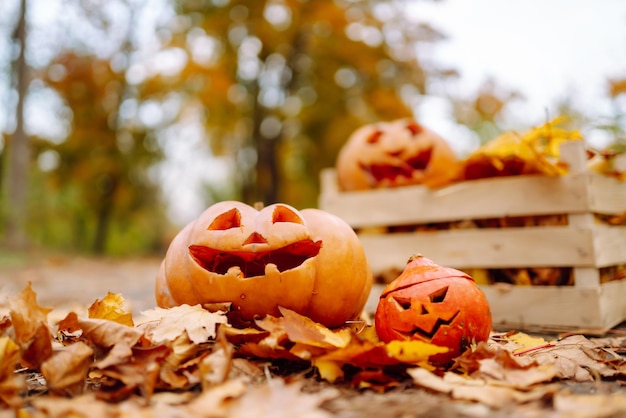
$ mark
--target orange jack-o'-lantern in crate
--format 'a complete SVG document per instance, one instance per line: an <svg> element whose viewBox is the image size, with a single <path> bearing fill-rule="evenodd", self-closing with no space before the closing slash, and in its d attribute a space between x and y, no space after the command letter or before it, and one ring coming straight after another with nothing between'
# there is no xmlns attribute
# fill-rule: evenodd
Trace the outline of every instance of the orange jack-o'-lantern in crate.
<svg viewBox="0 0 626 418"><path fill-rule="evenodd" d="M431 361L444 365L448 364L474 343L488 340L492 326L492 320L488 301L471 276L455 269L440 266L422 256L415 256L410 259L404 271L386 287L381 295L375 316L375 328L380 339L384 341L415 339L450 348L448 352L432 356Z"/></svg>
<svg viewBox="0 0 626 418"><path fill-rule="evenodd" d="M267 314L279 315L278 306L291 309L327 326L338 326L359 316L371 288L372 276L361 244L351 227L338 217L317 209L298 210L285 204L274 204L258 210L241 202L226 201L214 204L188 225L173 239L158 274L156 286L157 304L162 307L170 307L181 304L196 304L231 302L244 318L249 319Z"/></svg>
<svg viewBox="0 0 626 418"><path fill-rule="evenodd" d="M389 122L382 122L363 126L351 135L340 151L336 164L336 169L339 187L343 190L348 191L421 184L431 187L440 187L450 182L457 176L459 163L454 152L446 140L431 130L410 119L402 119Z"/></svg>

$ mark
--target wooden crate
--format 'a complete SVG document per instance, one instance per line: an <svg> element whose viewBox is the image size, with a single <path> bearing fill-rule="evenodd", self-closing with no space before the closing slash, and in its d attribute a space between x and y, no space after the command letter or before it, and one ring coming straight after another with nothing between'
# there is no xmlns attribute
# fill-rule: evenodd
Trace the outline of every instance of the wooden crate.
<svg viewBox="0 0 626 418"><path fill-rule="evenodd" d="M571 286L518 286L506 284L480 285L490 302L495 328L544 328L559 329L582 328L610 328L626 319L626 279L601 283L599 269L626 263L626 226L612 226L598 222L594 214L618 215L626 212L626 184L610 177L590 172L586 168L586 155L581 141L562 145L560 158L569 165L569 174L555 177L541 176L521 176L484 179L461 182L437 189L415 186L343 193L338 189L334 169L322 171L320 208L341 217L358 231L375 275L394 268L401 271L410 255L420 253L442 265L461 269L490 268L572 267L575 284ZM567 217L567 225L514 228L484 228L369 234L364 232L372 228L506 217L551 215L562 214Z"/></svg>

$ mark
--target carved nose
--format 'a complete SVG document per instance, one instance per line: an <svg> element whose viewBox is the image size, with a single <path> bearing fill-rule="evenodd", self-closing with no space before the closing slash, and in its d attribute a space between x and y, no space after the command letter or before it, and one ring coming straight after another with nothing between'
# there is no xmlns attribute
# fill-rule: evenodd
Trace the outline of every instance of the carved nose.
<svg viewBox="0 0 626 418"><path fill-rule="evenodd" d="M254 244L267 244L267 240L260 234L258 232L254 232L244 241L243 245Z"/></svg>
<svg viewBox="0 0 626 418"><path fill-rule="evenodd" d="M386 153L390 156L394 157L398 157L400 155L404 152L404 149L400 148L402 149L387 150Z"/></svg>

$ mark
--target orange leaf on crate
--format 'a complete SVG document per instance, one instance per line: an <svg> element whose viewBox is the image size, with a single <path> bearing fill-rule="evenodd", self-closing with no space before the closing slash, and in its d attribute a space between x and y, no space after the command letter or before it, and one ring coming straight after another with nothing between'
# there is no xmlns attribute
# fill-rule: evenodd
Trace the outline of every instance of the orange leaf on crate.
<svg viewBox="0 0 626 418"><path fill-rule="evenodd" d="M461 180L467 180L492 177L535 174L554 175L564 175L567 171L566 165L559 161L559 148L562 143L574 140L582 140L581 134L575 130L568 130L558 127L566 118L560 117L553 120L522 134L515 132L507 132L483 145L462 163Z"/></svg>
<svg viewBox="0 0 626 418"><path fill-rule="evenodd" d="M599 151L588 149L587 151L590 156L586 167L591 171L604 175L616 178L621 181L626 181L626 153L623 149L621 152L612 150L605 150Z"/></svg>

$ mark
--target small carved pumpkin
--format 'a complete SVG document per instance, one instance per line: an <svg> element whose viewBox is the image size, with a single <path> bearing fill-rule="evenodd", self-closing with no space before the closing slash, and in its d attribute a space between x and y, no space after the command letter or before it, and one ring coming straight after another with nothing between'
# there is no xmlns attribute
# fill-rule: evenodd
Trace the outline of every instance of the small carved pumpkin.
<svg viewBox="0 0 626 418"><path fill-rule="evenodd" d="M249 319L267 314L279 315L278 305L288 308L328 326L338 326L360 314L371 288L372 278L363 249L354 231L343 220L329 213L315 209L297 210L285 204L274 204L258 210L241 202L227 201L214 204L188 225L173 240L161 265L156 284L156 298L158 306L167 307L183 304L196 304L231 302L244 318Z"/></svg>
<svg viewBox="0 0 626 418"><path fill-rule="evenodd" d="M363 126L352 134L339 153L336 166L339 188L347 191L421 184L431 187L439 187L451 182L458 173L458 160L454 152L445 139L411 119L401 119L390 122L382 122Z"/></svg>
<svg viewBox="0 0 626 418"><path fill-rule="evenodd" d="M475 283L474 279L461 271L441 266L422 256L415 256L410 259L404 271L386 287L381 295L375 316L375 328L380 339L384 341L415 339L450 348L448 352L432 356L430 360L438 364L447 365L473 343L487 340L491 331L492 321L489 305L485 296Z"/></svg>

